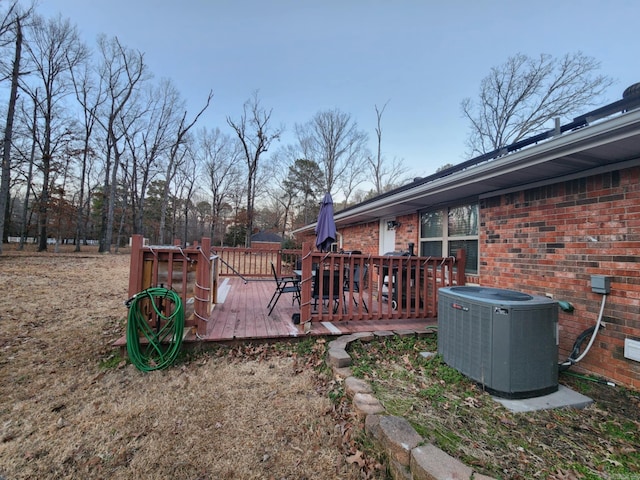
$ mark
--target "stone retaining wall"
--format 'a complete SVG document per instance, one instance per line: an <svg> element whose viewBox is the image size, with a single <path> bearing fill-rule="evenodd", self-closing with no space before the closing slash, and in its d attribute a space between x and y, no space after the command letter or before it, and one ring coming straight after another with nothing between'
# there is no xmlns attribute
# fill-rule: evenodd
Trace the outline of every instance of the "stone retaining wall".
<svg viewBox="0 0 640 480"><path fill-rule="evenodd" d="M364 422L365 432L384 453L388 461L389 469L394 480L446 480L455 479L492 480L492 478L478 473L425 440L417 433L406 419L397 416L385 415L385 408L373 394L373 390L368 382L352 376L350 368L351 358L346 350L349 343L353 341L369 342L386 336L399 335L413 335L424 334L426 332L402 331L400 332L379 332L373 333L365 332L342 336L328 344L327 364L333 369L334 377L343 379L346 393L351 400L358 418Z"/></svg>

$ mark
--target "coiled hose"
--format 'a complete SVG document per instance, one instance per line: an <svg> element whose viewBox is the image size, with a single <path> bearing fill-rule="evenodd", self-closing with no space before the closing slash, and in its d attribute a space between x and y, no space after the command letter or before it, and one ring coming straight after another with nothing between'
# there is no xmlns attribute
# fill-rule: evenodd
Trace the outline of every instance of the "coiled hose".
<svg viewBox="0 0 640 480"><path fill-rule="evenodd" d="M160 287L151 287L135 295L125 303L129 308L127 326L127 353L132 363L141 371L151 371L166 368L175 361L181 348L184 326L184 312L181 298L175 291ZM151 323L147 318L152 318ZM168 316L166 312L172 312Z"/></svg>

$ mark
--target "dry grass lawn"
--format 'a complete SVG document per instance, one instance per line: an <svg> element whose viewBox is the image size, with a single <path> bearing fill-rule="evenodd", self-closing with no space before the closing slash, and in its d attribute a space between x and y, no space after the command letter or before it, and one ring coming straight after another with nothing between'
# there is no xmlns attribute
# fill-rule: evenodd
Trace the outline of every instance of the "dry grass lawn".
<svg viewBox="0 0 640 480"><path fill-rule="evenodd" d="M125 254L99 255L85 247L82 253L52 253L16 252L14 246L5 246L0 261L0 479L26 479L128 479L132 478L219 479L330 479L385 478L382 470L363 469L349 460L348 440L351 431L347 414L337 413L314 369L305 364L310 358L296 355L295 350L261 346L242 349L221 348L187 359L166 371L143 373L114 356L113 342L125 332L129 256Z"/></svg>

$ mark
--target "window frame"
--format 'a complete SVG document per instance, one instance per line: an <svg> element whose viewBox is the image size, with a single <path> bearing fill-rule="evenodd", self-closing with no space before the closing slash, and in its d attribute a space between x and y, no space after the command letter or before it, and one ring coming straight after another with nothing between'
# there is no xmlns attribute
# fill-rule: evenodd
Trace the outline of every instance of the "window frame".
<svg viewBox="0 0 640 480"><path fill-rule="evenodd" d="M449 249L452 242L459 241L475 241L477 245L477 257L475 266L469 263L469 256L467 256L467 263L465 269L465 275L479 275L480 239L480 227L479 202L456 204L438 208L425 209L418 212L419 228L419 249L421 256L423 244L430 242L440 242L441 248L442 256L448 256ZM473 206L476 210L476 215L475 235L449 235L449 216L452 210L466 206ZM442 222L442 231L440 236L427 237L423 237L423 215L440 211Z"/></svg>

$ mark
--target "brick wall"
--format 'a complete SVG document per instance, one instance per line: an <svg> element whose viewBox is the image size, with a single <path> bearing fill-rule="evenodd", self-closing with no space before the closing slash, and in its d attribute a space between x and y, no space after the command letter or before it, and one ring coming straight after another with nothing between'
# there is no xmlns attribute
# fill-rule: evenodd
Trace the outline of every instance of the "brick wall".
<svg viewBox="0 0 640 480"><path fill-rule="evenodd" d="M419 255L419 227L420 223L418 214L401 216L396 219L400 222L400 226L396 228L395 245L396 245L395 250L400 251L404 251L408 250L408 243L414 243L414 253Z"/></svg>
<svg viewBox="0 0 640 480"><path fill-rule="evenodd" d="M343 236L343 247L344 251L359 250L365 254L378 255L379 235L379 222L369 222L369 223L357 225L339 229L339 233Z"/></svg>
<svg viewBox="0 0 640 480"><path fill-rule="evenodd" d="M379 232L379 221L365 223L341 228L338 229L338 233L342 235L343 250L347 251L354 250L359 250L366 254L378 255L380 230ZM395 242L395 250L408 250L408 243L413 242L415 246L415 254L419 253L419 226L418 213L414 214L397 217L400 224L396 229ZM297 239L300 243L305 242L310 242L315 243L315 235L313 233L305 235L300 235Z"/></svg>
<svg viewBox="0 0 640 480"><path fill-rule="evenodd" d="M379 226L379 221L375 221L339 229L339 233L343 235L343 250L360 250L364 253L369 253L373 255L378 255L380 235ZM414 214L397 217L396 220L401 224L396 228L395 235L395 246L394 250L408 250L408 245L411 241L415 246L415 253L418 253L419 224L418 217L418 213Z"/></svg>
<svg viewBox="0 0 640 480"><path fill-rule="evenodd" d="M591 274L612 275L611 293L607 298L603 318L607 328L600 331L589 353L574 369L587 371L640 389L640 363L623 358L623 346L626 336L640 341L640 167L625 170L556 184L483 200L480 205L480 281L482 285L519 290L541 295L550 294L557 300L567 300L576 307L572 313L560 312L560 361L567 357L577 336L583 331L596 323L603 295L591 292Z"/></svg>
<svg viewBox="0 0 640 480"><path fill-rule="evenodd" d="M372 222L338 229L338 233L342 236L342 249L346 251L359 250L367 254L377 255L379 242L379 222ZM316 238L312 231L312 234L299 235L297 239L300 243L309 242L315 246Z"/></svg>

